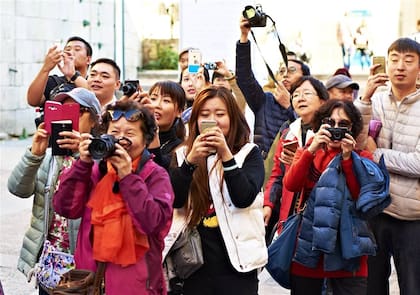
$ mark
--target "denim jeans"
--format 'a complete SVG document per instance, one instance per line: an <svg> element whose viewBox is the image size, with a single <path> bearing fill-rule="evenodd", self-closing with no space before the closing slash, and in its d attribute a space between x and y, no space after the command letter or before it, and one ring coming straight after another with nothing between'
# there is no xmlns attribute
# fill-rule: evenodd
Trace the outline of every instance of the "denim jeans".
<svg viewBox="0 0 420 295"><path fill-rule="evenodd" d="M385 295L389 295L389 279L391 272L391 256L392 254L395 266L401 295L408 295L419 294L420 290L420 220L409 221L397 219L386 214L382 213L370 220L370 224L375 236L378 247L376 256L369 256L368 261L369 272L368 281L368 294Z"/></svg>

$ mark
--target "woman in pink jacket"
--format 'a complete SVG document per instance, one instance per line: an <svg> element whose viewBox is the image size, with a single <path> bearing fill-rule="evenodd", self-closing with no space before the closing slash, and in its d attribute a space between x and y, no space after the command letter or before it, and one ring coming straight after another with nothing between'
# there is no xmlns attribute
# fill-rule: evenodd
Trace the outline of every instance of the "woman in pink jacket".
<svg viewBox="0 0 420 295"><path fill-rule="evenodd" d="M80 158L68 172L62 175L59 187L54 197L54 207L58 213L68 218L82 218L75 253L76 268L96 270L98 260L105 263L105 291L106 295L129 294L166 294L161 263L165 237L169 229L172 215L173 192L169 177L165 169L155 163L146 148L152 140L156 132L155 120L148 110L133 102L118 102L108 107L103 116L103 126L108 136L94 139L90 134L82 134L82 140L79 147ZM100 159L99 165L94 159Z"/></svg>

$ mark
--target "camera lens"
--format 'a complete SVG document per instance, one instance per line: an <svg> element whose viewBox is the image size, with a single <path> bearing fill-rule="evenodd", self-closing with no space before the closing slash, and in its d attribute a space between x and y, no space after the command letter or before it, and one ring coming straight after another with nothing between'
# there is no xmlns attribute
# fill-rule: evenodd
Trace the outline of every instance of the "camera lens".
<svg viewBox="0 0 420 295"><path fill-rule="evenodd" d="M89 151L93 159L99 160L100 159L106 158L113 155L113 154L115 150L115 144L117 141L114 136L104 134L106 135L103 135L99 138L94 138L88 148Z"/></svg>
<svg viewBox="0 0 420 295"><path fill-rule="evenodd" d="M129 96L131 96L133 94L137 91L136 87L132 84L124 84L122 87L123 94Z"/></svg>

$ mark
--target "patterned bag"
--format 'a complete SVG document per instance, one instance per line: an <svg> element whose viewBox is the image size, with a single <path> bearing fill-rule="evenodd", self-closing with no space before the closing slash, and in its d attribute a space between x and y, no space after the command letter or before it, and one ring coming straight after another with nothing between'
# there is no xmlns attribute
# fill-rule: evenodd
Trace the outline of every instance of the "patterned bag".
<svg viewBox="0 0 420 295"><path fill-rule="evenodd" d="M59 251L54 247L47 239L44 243L42 253L38 262L35 266L35 273L38 283L42 285L44 288L51 289L55 287L59 284L61 277L64 273L66 273L75 267L75 264L73 255Z"/></svg>

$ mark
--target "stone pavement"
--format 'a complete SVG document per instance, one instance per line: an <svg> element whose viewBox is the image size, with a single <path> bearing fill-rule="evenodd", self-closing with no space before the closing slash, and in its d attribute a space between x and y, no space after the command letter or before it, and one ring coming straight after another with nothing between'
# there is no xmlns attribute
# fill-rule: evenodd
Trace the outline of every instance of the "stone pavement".
<svg viewBox="0 0 420 295"><path fill-rule="evenodd" d="M25 276L16 269L17 260L19 253L24 233L29 225L33 197L24 200L10 194L7 189L7 180L13 168L19 160L24 152L24 149L31 144L31 138L23 140L14 139L0 140L0 242L0 280L3 286L5 295L34 295L39 293L34 288L33 279L31 283L27 283ZM289 290L281 288L270 276L265 270L259 276L260 281L259 290L259 295L284 295L289 294ZM399 294L398 289L395 272L394 272L391 279L391 294Z"/></svg>

